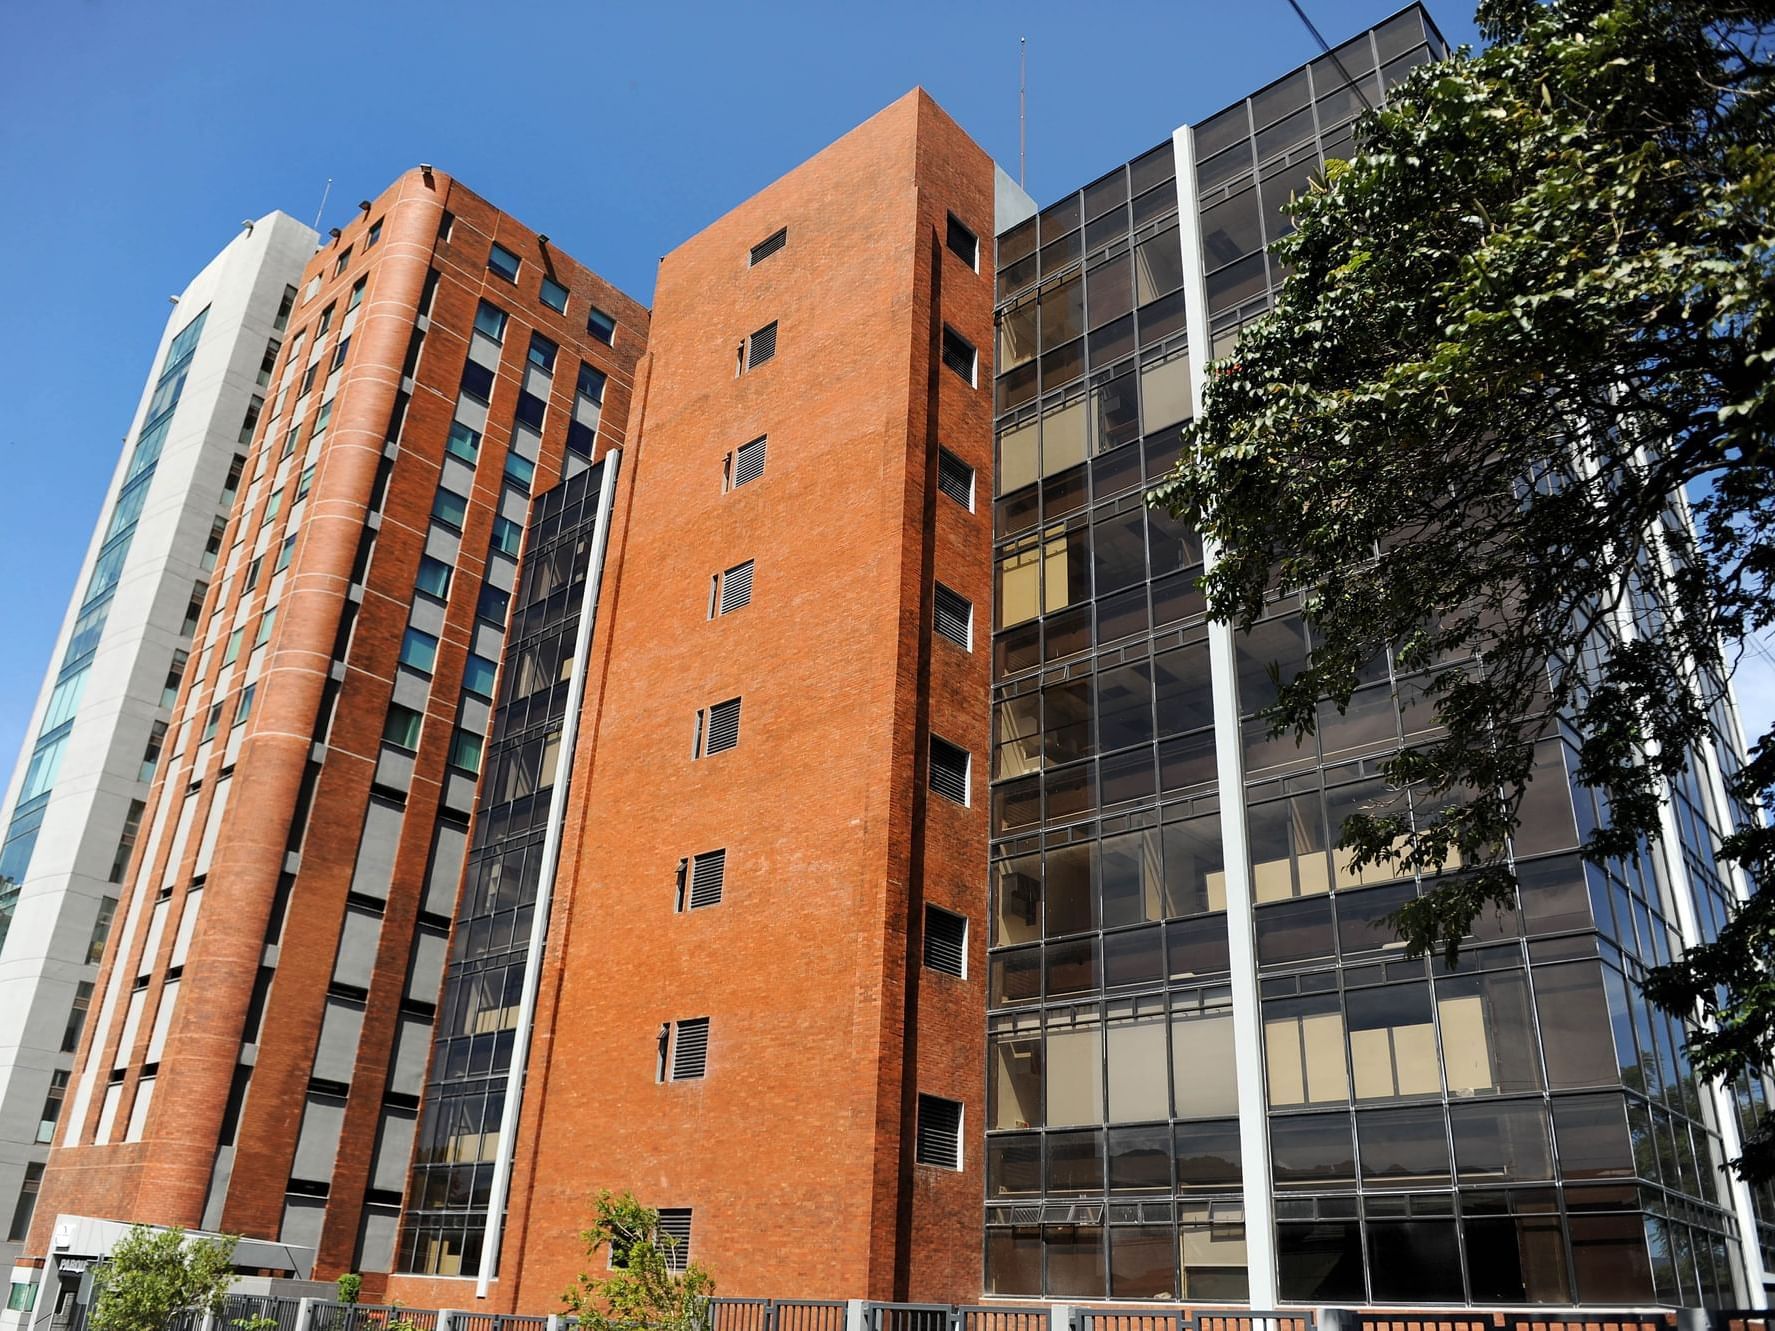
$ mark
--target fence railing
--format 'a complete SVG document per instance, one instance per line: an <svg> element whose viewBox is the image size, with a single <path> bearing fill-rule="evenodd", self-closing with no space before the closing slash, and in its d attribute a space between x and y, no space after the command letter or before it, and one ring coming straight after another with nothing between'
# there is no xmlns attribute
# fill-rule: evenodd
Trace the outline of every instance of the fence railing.
<svg viewBox="0 0 1775 1331"><path fill-rule="evenodd" d="M1284 1310L1047 1304L968 1305L831 1300L789 1300L725 1297L708 1300L707 1331L1775 1331L1775 1314L1762 1310L1688 1309L1676 1311L1550 1309L1470 1310L1288 1309ZM190 1309L173 1315L164 1331L385 1331L398 1324L420 1331L578 1331L573 1317L441 1310L260 1295L229 1295L215 1318Z"/></svg>

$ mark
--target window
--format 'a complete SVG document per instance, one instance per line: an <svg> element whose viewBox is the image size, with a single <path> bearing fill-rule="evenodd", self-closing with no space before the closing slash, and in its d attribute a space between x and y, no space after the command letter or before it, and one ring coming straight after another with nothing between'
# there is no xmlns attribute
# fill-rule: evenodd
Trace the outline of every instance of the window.
<svg viewBox="0 0 1775 1331"><path fill-rule="evenodd" d="M458 530L463 526L467 514L468 500L463 496L441 485L434 496L433 516L442 522Z"/></svg>
<svg viewBox="0 0 1775 1331"><path fill-rule="evenodd" d="M310 464L300 473L297 488L295 492L294 499L298 501L306 497L310 492L317 464Z"/></svg>
<svg viewBox="0 0 1775 1331"><path fill-rule="evenodd" d="M974 505L975 470L943 447L938 448L938 491L972 512Z"/></svg>
<svg viewBox="0 0 1775 1331"><path fill-rule="evenodd" d="M491 245L487 268L509 281L515 282L522 262L519 257L501 245L495 243Z"/></svg>
<svg viewBox="0 0 1775 1331"><path fill-rule="evenodd" d="M374 247L379 241L384 220L377 218L367 229L364 242L364 247L366 251Z"/></svg>
<svg viewBox="0 0 1775 1331"><path fill-rule="evenodd" d="M977 353L974 347L952 329L945 325L943 330L941 355L944 364L972 387L977 384Z"/></svg>
<svg viewBox="0 0 1775 1331"><path fill-rule="evenodd" d="M529 362L548 374L553 373L558 345L541 334L532 332L528 353Z"/></svg>
<svg viewBox="0 0 1775 1331"><path fill-rule="evenodd" d="M11 1311L29 1312L34 1308L39 1282L36 1278L24 1281L15 1281L11 1283L6 1308Z"/></svg>
<svg viewBox="0 0 1775 1331"><path fill-rule="evenodd" d="M565 312L568 303L569 293L567 288L550 277L544 276L541 283L540 297L543 304L559 312Z"/></svg>
<svg viewBox="0 0 1775 1331"><path fill-rule="evenodd" d="M496 663L488 658L470 653L464 668L463 687L466 692L490 700L494 695L494 686L497 669Z"/></svg>
<svg viewBox="0 0 1775 1331"><path fill-rule="evenodd" d="M263 556L257 556L251 560L246 570L243 580L242 592L249 592L257 587L262 570Z"/></svg>
<svg viewBox="0 0 1775 1331"><path fill-rule="evenodd" d="M237 727L246 723L251 713L256 694L256 682L247 684L240 693L232 724Z"/></svg>
<svg viewBox="0 0 1775 1331"><path fill-rule="evenodd" d="M920 1093L918 1097L915 1157L916 1163L952 1170L962 1169L961 1144L962 1104L952 1100Z"/></svg>
<svg viewBox="0 0 1775 1331"><path fill-rule="evenodd" d="M90 936L85 964L96 964L101 960L118 902L116 897L103 897L100 902ZM131 808L139 824L142 801L133 801Z"/></svg>
<svg viewBox="0 0 1775 1331"><path fill-rule="evenodd" d="M8 1236L9 1241L23 1241L27 1236L33 1216L45 1164L39 1162L31 1162L26 1165L24 1178L14 1211Z"/></svg>
<svg viewBox="0 0 1775 1331"><path fill-rule="evenodd" d="M290 533L280 547L273 571L274 574L281 572L288 567L293 555L293 549L297 539L297 533Z"/></svg>
<svg viewBox="0 0 1775 1331"><path fill-rule="evenodd" d="M951 212L947 218L947 231L946 240L947 248L973 270L978 271L979 242L975 233L956 218Z"/></svg>
<svg viewBox="0 0 1775 1331"><path fill-rule="evenodd" d="M161 702L161 707L171 707L176 700L183 673L189 658L188 651L176 650L173 656L173 660L164 684Z"/></svg>
<svg viewBox="0 0 1775 1331"><path fill-rule="evenodd" d="M748 336L740 349L740 373L756 368L773 357L776 349L778 323L774 321Z"/></svg>
<svg viewBox="0 0 1775 1331"><path fill-rule="evenodd" d="M761 435L749 444L742 444L729 454L726 469L726 489L735 491L748 481L754 481L765 474L765 437Z"/></svg>
<svg viewBox="0 0 1775 1331"><path fill-rule="evenodd" d="M507 312L484 300L479 303L474 322L474 329L497 343L502 343L508 320Z"/></svg>
<svg viewBox="0 0 1775 1331"><path fill-rule="evenodd" d="M691 1248L692 1208L658 1208L657 1245L668 1271L681 1272L688 1270Z"/></svg>
<svg viewBox="0 0 1775 1331"><path fill-rule="evenodd" d="M923 963L927 967L953 976L965 978L968 922L966 917L927 903L924 915Z"/></svg>
<svg viewBox="0 0 1775 1331"><path fill-rule="evenodd" d="M469 773L478 774L480 770L484 742L482 736L459 727L454 733L449 753L449 762L452 767Z"/></svg>
<svg viewBox="0 0 1775 1331"><path fill-rule="evenodd" d="M489 402L495 379L495 375L493 370L472 360L465 361L461 382L461 388L464 393L483 403Z"/></svg>
<svg viewBox="0 0 1775 1331"><path fill-rule="evenodd" d="M603 399L607 380L607 376L601 371L590 365L582 362L579 367L576 385L576 394L590 403L601 406Z"/></svg>
<svg viewBox="0 0 1775 1331"><path fill-rule="evenodd" d="M697 711L694 756L700 758L736 748L739 734L741 699L733 698Z"/></svg>
<svg viewBox="0 0 1775 1331"><path fill-rule="evenodd" d="M592 336L609 345L613 345L617 323L613 316L595 307L591 307L588 313L587 330Z"/></svg>
<svg viewBox="0 0 1775 1331"><path fill-rule="evenodd" d="M710 612L710 618L730 613L750 604L753 583L754 561L748 561L712 577Z"/></svg>
<svg viewBox="0 0 1775 1331"><path fill-rule="evenodd" d="M61 1052L72 1053L77 1049L94 987L91 982L83 981L78 984L65 1027L61 1048Z"/></svg>
<svg viewBox="0 0 1775 1331"><path fill-rule="evenodd" d="M477 615L481 618L502 626L506 623L509 607L510 595L491 583L484 583L477 602Z"/></svg>
<svg viewBox="0 0 1775 1331"><path fill-rule="evenodd" d="M441 213L437 234L437 241L445 243L449 242L452 236L455 218L453 213L447 210Z"/></svg>
<svg viewBox="0 0 1775 1331"><path fill-rule="evenodd" d="M150 736L145 747L137 779L144 783L151 781L155 768L163 750L164 742L168 727L165 721L157 721L152 724Z"/></svg>
<svg viewBox="0 0 1775 1331"><path fill-rule="evenodd" d="M438 638L415 628L408 628L404 635L400 652L400 664L427 674L431 673L435 665Z"/></svg>
<svg viewBox="0 0 1775 1331"><path fill-rule="evenodd" d="M315 339L317 347L321 337L329 331L334 313L335 305L330 303L321 313L315 332Z"/></svg>
<svg viewBox="0 0 1775 1331"><path fill-rule="evenodd" d="M214 737L218 730L224 704L217 702L211 706L207 714L205 723L199 742L206 743Z"/></svg>
<svg viewBox="0 0 1775 1331"><path fill-rule="evenodd" d="M493 549L506 554L516 556L520 549L524 530L517 522L505 517L496 517L493 524L491 544Z"/></svg>
<svg viewBox="0 0 1775 1331"><path fill-rule="evenodd" d="M350 291L347 308L347 314L357 308L361 303L367 283L367 276L359 278Z"/></svg>
<svg viewBox="0 0 1775 1331"><path fill-rule="evenodd" d="M422 556L416 578L416 588L420 593L440 600L447 599L453 574L451 565L430 556Z"/></svg>
<svg viewBox="0 0 1775 1331"><path fill-rule="evenodd" d="M415 752L419 745L423 721L423 713L399 704L392 704L387 714L382 734L383 741L398 748Z"/></svg>
<svg viewBox="0 0 1775 1331"><path fill-rule="evenodd" d="M255 650L266 645L269 640L276 619L278 607L272 606L265 610L260 620L253 644Z"/></svg>
<svg viewBox="0 0 1775 1331"><path fill-rule="evenodd" d="M221 662L223 666L231 664L237 659L244 637L245 630L243 626L234 630L227 639Z"/></svg>
<svg viewBox="0 0 1775 1331"><path fill-rule="evenodd" d="M338 256L333 269L333 276L337 276L343 272L348 265L352 252L352 247L347 246Z"/></svg>
<svg viewBox="0 0 1775 1331"><path fill-rule="evenodd" d="M535 473L535 463L515 452L508 452L504 469L505 474L521 492L528 493L534 481ZM520 399L521 403L526 401L540 403L540 400L525 393ZM536 423L540 428L540 411Z"/></svg>
<svg viewBox="0 0 1775 1331"><path fill-rule="evenodd" d="M755 266L784 247L786 241L787 231L785 226L753 246L750 251L749 266Z"/></svg>
<svg viewBox="0 0 1775 1331"><path fill-rule="evenodd" d="M693 856L680 866L677 910L698 909L719 904L722 898L725 870L725 849L718 849Z"/></svg>
<svg viewBox="0 0 1775 1331"><path fill-rule="evenodd" d="M972 605L968 600L939 582L935 585L934 608L934 625L937 633L967 651L972 651Z"/></svg>
<svg viewBox="0 0 1775 1331"><path fill-rule="evenodd" d="M930 742L930 787L938 793L964 806L969 803L969 783L971 756L968 752L934 735Z"/></svg>
<svg viewBox="0 0 1775 1331"><path fill-rule="evenodd" d="M140 825L145 805L144 800L131 800L108 880L113 883L121 883L139 836ZM163 724L160 731L163 737L165 728Z"/></svg>
<svg viewBox="0 0 1775 1331"><path fill-rule="evenodd" d="M481 433L459 421L453 421L448 435L446 447L448 453L472 464L477 461Z"/></svg>
<svg viewBox="0 0 1775 1331"><path fill-rule="evenodd" d="M709 1037L709 1017L680 1020L671 1024L670 1033L669 1080L676 1081L703 1078L706 1074Z"/></svg>

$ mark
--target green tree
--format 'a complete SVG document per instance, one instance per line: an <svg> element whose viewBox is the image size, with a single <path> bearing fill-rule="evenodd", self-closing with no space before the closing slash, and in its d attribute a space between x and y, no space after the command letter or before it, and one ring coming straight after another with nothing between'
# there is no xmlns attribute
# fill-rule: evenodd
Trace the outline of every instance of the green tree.
<svg viewBox="0 0 1775 1331"><path fill-rule="evenodd" d="M347 1305L356 1304L361 1294L362 1284L361 1276L355 1273L347 1273L339 1276L336 1281L339 1302Z"/></svg>
<svg viewBox="0 0 1775 1331"><path fill-rule="evenodd" d="M618 1195L603 1189L597 1196L594 1222L582 1234L591 1270L582 1272L562 1297L566 1312L577 1316L586 1331L706 1331L709 1298L715 1289L713 1278L699 1263L675 1261L676 1238L661 1231L658 1212L639 1203L629 1192ZM606 1273L596 1273L601 1265L609 1267Z"/></svg>
<svg viewBox="0 0 1775 1331"><path fill-rule="evenodd" d="M1433 888L1394 919L1414 949L1452 952L1478 913L1513 900L1507 851L1540 740L1564 731L1582 737L1577 778L1597 790L1610 814L1585 848L1598 861L1631 854L1659 834L1662 783L1691 773L1743 641L1775 619L1775 91L1770 62L1775 3L1757 0L1484 0L1478 18L1490 46L1418 68L1359 129L1356 155L1293 205L1294 232L1272 248L1291 271L1272 313L1246 328L1233 358L1211 366L1191 449L1154 498L1195 522L1222 555L1204 581L1215 614L1248 627L1279 587L1297 589L1316 646L1269 715L1277 733L1310 733L1322 699L1346 705L1363 668L1390 645L1401 674L1414 671L1442 729L1393 757L1385 771L1414 809L1348 819L1339 841L1358 861L1434 876ZM1655 974L1647 991L1668 1009L1711 1019L1689 1048L1703 1075L1770 1067L1775 1048L1775 904L1757 892L1717 938ZM1775 881L1775 833L1751 824L1721 849L1758 881ZM1775 795L1775 738L1761 736L1730 788L1745 803ZM1775 1134L1760 1130L1739 1165L1751 1178L1775 1176ZM1693 498L1692 527L1675 513L1676 496Z"/></svg>
<svg viewBox="0 0 1775 1331"><path fill-rule="evenodd" d="M237 1236L188 1238L183 1228L157 1229L138 1225L131 1227L95 1272L95 1300L88 1322L94 1331L162 1331L173 1314L189 1307L213 1314L219 1313L233 1276L232 1261Z"/></svg>

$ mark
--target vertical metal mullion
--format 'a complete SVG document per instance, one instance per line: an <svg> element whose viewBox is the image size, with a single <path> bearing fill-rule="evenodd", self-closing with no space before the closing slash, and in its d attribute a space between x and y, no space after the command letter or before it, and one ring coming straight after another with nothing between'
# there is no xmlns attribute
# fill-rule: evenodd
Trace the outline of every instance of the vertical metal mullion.
<svg viewBox="0 0 1775 1331"><path fill-rule="evenodd" d="M1262 1055L1262 1032L1254 946L1254 891L1249 857L1234 640L1232 625L1211 618L1208 627L1230 964L1249 1295L1252 1307L1274 1307L1278 1301L1274 1217ZM1173 134L1185 294L1192 413L1199 414L1210 350L1200 217L1197 201L1193 132L1186 124ZM1204 573L1212 570L1219 556L1216 546L1204 539Z"/></svg>

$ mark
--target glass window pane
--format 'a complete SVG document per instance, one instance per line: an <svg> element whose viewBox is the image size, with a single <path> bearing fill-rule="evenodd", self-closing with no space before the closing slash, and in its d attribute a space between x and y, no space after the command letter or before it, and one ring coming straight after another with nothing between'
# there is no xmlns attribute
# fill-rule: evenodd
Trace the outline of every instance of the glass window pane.
<svg viewBox="0 0 1775 1331"><path fill-rule="evenodd" d="M1372 1222L1368 1226L1371 1296L1375 1301L1402 1302L1459 1302L1463 1297L1461 1267L1455 1222L1452 1218Z"/></svg>
<svg viewBox="0 0 1775 1331"><path fill-rule="evenodd" d="M1085 283L1077 275L1042 292L1039 298L1042 335L1041 346L1043 351L1052 350L1079 337L1085 332L1084 309Z"/></svg>
<svg viewBox="0 0 1775 1331"><path fill-rule="evenodd" d="M1236 1118L1175 1125L1173 1130L1178 1186L1179 1191L1238 1190L1242 1177L1239 1129Z"/></svg>
<svg viewBox="0 0 1775 1331"><path fill-rule="evenodd" d="M1170 229L1141 243L1135 250L1136 300L1140 305L1181 287L1183 280L1181 248L1178 230Z"/></svg>
<svg viewBox="0 0 1775 1331"><path fill-rule="evenodd" d="M1040 918L1042 894L1041 859L1038 854L997 861L994 866L995 945L1031 942L1040 936Z"/></svg>
<svg viewBox="0 0 1775 1331"><path fill-rule="evenodd" d="M1161 1015L1138 1020L1112 1022L1108 1029L1109 1122L1133 1122L1169 1118L1165 1021Z"/></svg>
<svg viewBox="0 0 1775 1331"><path fill-rule="evenodd" d="M1114 1298L1175 1298L1176 1272L1171 1227L1166 1225L1162 1227L1118 1227L1111 1231L1110 1262L1110 1296Z"/></svg>
<svg viewBox="0 0 1775 1331"><path fill-rule="evenodd" d="M1263 966L1286 965L1334 954L1331 899L1321 896L1265 906L1255 914L1255 929L1258 961Z"/></svg>
<svg viewBox="0 0 1775 1331"><path fill-rule="evenodd" d="M1103 1228L1091 1226L1047 1226L1044 1230L1048 1267L1048 1291L1049 1295L1102 1298L1105 1284L1104 1271Z"/></svg>
<svg viewBox="0 0 1775 1331"><path fill-rule="evenodd" d="M1591 961L1533 969L1533 980L1549 1083L1554 1089L1584 1087L1618 1082L1619 1072L1612 1040L1600 1035L1611 1028L1599 962Z"/></svg>
<svg viewBox="0 0 1775 1331"><path fill-rule="evenodd" d="M1123 254L1089 267L1086 273L1086 297L1089 327L1095 329L1131 313L1134 307L1132 258L1127 254Z"/></svg>
<svg viewBox="0 0 1775 1331"><path fill-rule="evenodd" d="M1479 975L1440 977L1435 986L1448 1088L1451 1096L1508 1093L1540 1089L1541 1080L1534 1025L1524 974L1516 971L1501 971Z"/></svg>
<svg viewBox="0 0 1775 1331"><path fill-rule="evenodd" d="M1287 1000L1271 1000L1263 1004L1266 1069L1270 1104L1277 1106L1346 1101L1349 1093L1343 1015L1335 993Z"/></svg>
<svg viewBox="0 0 1775 1331"><path fill-rule="evenodd" d="M1147 830L1103 839L1100 855L1102 927L1110 928L1162 918L1162 899L1163 870L1158 829Z"/></svg>
<svg viewBox="0 0 1775 1331"><path fill-rule="evenodd" d="M1363 1182L1365 1187L1434 1187L1448 1184L1450 1175L1449 1150L1441 1106L1423 1106L1400 1109L1362 1111L1357 1116L1357 1131L1361 1157Z"/></svg>
<svg viewBox="0 0 1775 1331"><path fill-rule="evenodd" d="M1093 887L1095 846L1092 842L1050 850L1047 854L1043 893L1046 910L1045 935L1050 938L1097 928Z"/></svg>
<svg viewBox="0 0 1775 1331"><path fill-rule="evenodd" d="M1564 1236L1557 1216L1527 1216L1465 1219L1463 1225L1471 1299L1480 1303L1567 1302L1571 1298L1565 1257Z"/></svg>
<svg viewBox="0 0 1775 1331"><path fill-rule="evenodd" d="M1168 1193L1172 1186L1171 1128L1163 1124L1153 1126L1113 1129L1108 1132L1108 1161L1109 1189L1113 1192L1145 1192Z"/></svg>
<svg viewBox="0 0 1775 1331"><path fill-rule="evenodd" d="M1321 1303L1337 1301L1361 1301L1365 1296L1360 1224L1356 1220L1277 1225L1277 1259L1279 1294L1285 1300Z"/></svg>
<svg viewBox="0 0 1775 1331"><path fill-rule="evenodd" d="M1102 595L1144 580L1146 575L1145 517L1140 507L1117 514L1100 516L1092 529L1097 594Z"/></svg>
<svg viewBox="0 0 1775 1331"><path fill-rule="evenodd" d="M1167 824L1163 830L1165 882L1165 914L1172 918L1225 909L1225 872L1218 814L1211 814L1193 819Z"/></svg>
<svg viewBox="0 0 1775 1331"><path fill-rule="evenodd" d="M1172 1089L1177 1119L1201 1118L1237 1113L1237 1087L1234 1066L1233 1027L1231 1014L1203 1017L1174 1014L1171 1024L1172 1052Z"/></svg>
<svg viewBox="0 0 1775 1331"><path fill-rule="evenodd" d="M1635 1171L1623 1099L1618 1094L1555 1098L1552 1103L1553 1123L1561 1176L1567 1179L1630 1177Z"/></svg>
<svg viewBox="0 0 1775 1331"><path fill-rule="evenodd" d="M1210 272L1261 249L1263 245L1258 192L1248 188L1232 197L1202 210L1201 217L1205 269Z"/></svg>
<svg viewBox="0 0 1775 1331"><path fill-rule="evenodd" d="M989 1127L995 1129L1012 1129L1042 1126L1041 1093L1044 1076L1042 1042L1040 1036L1033 1035L995 1036L992 1045L991 1101L988 1112Z"/></svg>
<svg viewBox="0 0 1775 1331"><path fill-rule="evenodd" d="M1440 1093L1441 1087L1428 984L1422 982L1347 992L1345 1004L1356 1096L1359 1100Z"/></svg>
<svg viewBox="0 0 1775 1331"><path fill-rule="evenodd" d="M1102 1070L1102 1032L1094 1026L1082 1028L1050 1028L1047 1037L1047 1121L1052 1126L1102 1123L1103 1119Z"/></svg>
<svg viewBox="0 0 1775 1331"><path fill-rule="evenodd" d="M1039 1228L1031 1226L1011 1229L992 1229L987 1232L985 1266L986 1293L999 1296L1036 1297L1042 1294L1042 1245Z"/></svg>
<svg viewBox="0 0 1775 1331"><path fill-rule="evenodd" d="M1103 1193L1104 1183L1101 1131L1084 1132L1051 1132L1045 1137L1046 1163L1045 1189L1050 1194Z"/></svg>
<svg viewBox="0 0 1775 1331"><path fill-rule="evenodd" d="M1553 1177L1546 1111L1540 1100L1452 1104L1449 1110L1456 1164L1462 1183L1487 1183L1541 1180Z"/></svg>

